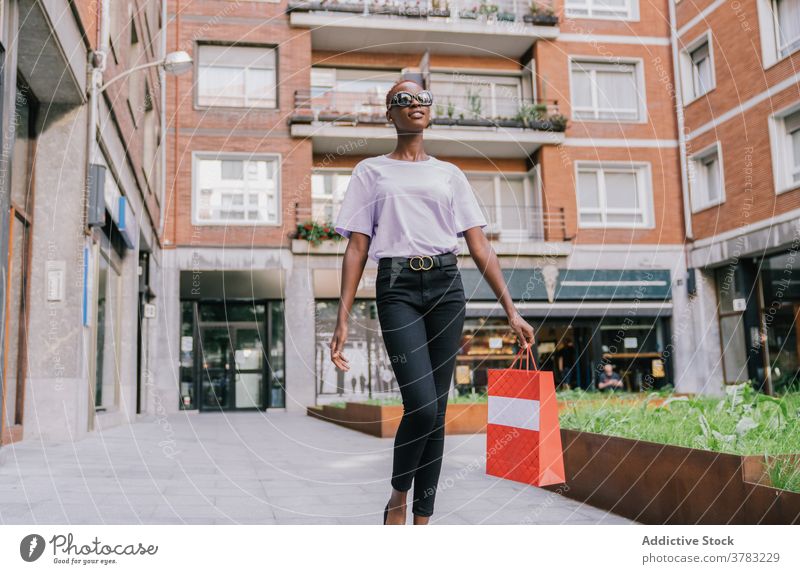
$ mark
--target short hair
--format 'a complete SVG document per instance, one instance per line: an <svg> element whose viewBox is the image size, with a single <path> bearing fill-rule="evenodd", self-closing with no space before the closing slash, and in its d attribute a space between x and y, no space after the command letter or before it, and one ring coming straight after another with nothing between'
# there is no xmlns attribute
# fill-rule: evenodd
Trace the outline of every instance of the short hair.
<svg viewBox="0 0 800 574"><path fill-rule="evenodd" d="M412 79L400 79L391 86L386 95L386 106L388 107L391 101L393 94L394 90L400 85L406 83L414 83L422 89L424 89L422 85L418 82Z"/></svg>

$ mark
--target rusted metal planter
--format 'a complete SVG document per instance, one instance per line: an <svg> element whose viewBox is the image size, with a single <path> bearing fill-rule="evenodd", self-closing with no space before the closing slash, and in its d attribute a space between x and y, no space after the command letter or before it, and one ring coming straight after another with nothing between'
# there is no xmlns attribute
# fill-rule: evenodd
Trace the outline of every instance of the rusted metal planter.
<svg viewBox="0 0 800 574"><path fill-rule="evenodd" d="M377 405L353 402L346 402L344 408L324 405L320 407L307 407L307 415L381 438L394 437L403 414L403 405ZM445 434L472 434L485 432L487 420L487 403L454 403L447 406L445 421Z"/></svg>
<svg viewBox="0 0 800 574"><path fill-rule="evenodd" d="M774 488L764 484L764 474L758 462L761 457L750 457L628 439L566 429L561 429L567 487L560 485L546 488L572 498L646 524L800 524L800 494Z"/></svg>

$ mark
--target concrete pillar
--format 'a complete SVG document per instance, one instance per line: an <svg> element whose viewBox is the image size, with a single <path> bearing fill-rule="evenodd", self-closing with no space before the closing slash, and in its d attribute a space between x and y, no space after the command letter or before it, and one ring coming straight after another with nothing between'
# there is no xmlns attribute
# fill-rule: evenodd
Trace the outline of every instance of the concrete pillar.
<svg viewBox="0 0 800 574"><path fill-rule="evenodd" d="M28 375L25 388L24 439L71 440L81 438L87 431L91 398L87 374L88 329L82 327L83 275L83 251L85 240L82 224L85 181L84 161L75 161L84 155L86 132L86 108L49 105L41 116L36 156L34 215L30 277L30 298L28 332ZM48 268L64 268L64 298L59 301L47 301L47 274Z"/></svg>

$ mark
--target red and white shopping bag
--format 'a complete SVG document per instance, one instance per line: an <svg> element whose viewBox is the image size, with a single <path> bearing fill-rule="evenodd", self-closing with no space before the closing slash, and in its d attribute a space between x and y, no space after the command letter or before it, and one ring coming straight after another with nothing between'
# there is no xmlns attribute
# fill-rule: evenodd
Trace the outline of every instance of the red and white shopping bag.
<svg viewBox="0 0 800 574"><path fill-rule="evenodd" d="M562 447L558 417L558 408L552 372L537 370L531 347L527 347L526 369L512 367L526 350L522 348L508 369L488 369L488 410L486 468L487 474L537 486L565 483ZM529 359L533 360L534 370L529 369Z"/></svg>

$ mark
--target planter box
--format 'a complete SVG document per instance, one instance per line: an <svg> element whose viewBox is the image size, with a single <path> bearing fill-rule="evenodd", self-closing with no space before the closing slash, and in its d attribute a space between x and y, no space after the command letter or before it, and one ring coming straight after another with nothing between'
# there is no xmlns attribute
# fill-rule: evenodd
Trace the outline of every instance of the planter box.
<svg viewBox="0 0 800 574"><path fill-rule="evenodd" d="M778 489L754 482L753 457L749 457L615 437L566 429L561 429L567 489L562 486L544 487L569 497L647 524L800 524L800 494Z"/></svg>
<svg viewBox="0 0 800 574"><path fill-rule="evenodd" d="M456 125L457 121L456 119L448 117L437 117L432 119L432 124L437 125Z"/></svg>
<svg viewBox="0 0 800 574"><path fill-rule="evenodd" d="M343 426L382 438L395 436L403 411L402 405L376 405L347 401L344 408L326 405L307 407L307 414ZM484 433L487 422L487 403L460 403L448 404L445 423L445 434L469 434ZM559 411L570 406L570 402L558 401ZM608 397L600 397L596 401L608 401ZM620 402L638 402L636 399Z"/></svg>
<svg viewBox="0 0 800 574"><path fill-rule="evenodd" d="M523 21L527 23L531 23L536 25L553 26L557 25L559 20L557 15L547 15L543 14L539 15L525 14L523 17Z"/></svg>
<svg viewBox="0 0 800 574"><path fill-rule="evenodd" d="M498 127L513 128L524 128L524 122L520 120L508 119L500 119L498 120L493 120L493 124Z"/></svg>
<svg viewBox="0 0 800 574"><path fill-rule="evenodd" d="M488 127L493 126L493 122L488 119L457 119L457 125L461 126Z"/></svg>
<svg viewBox="0 0 800 574"><path fill-rule="evenodd" d="M344 408L325 405L320 407L307 407L308 415L377 437L384 438L394 437L402 417L403 411L402 405L376 405L353 402L346 402ZM487 421L487 403L456 403L447 405L445 421L445 434L473 434L485 432Z"/></svg>
<svg viewBox="0 0 800 574"><path fill-rule="evenodd" d="M313 113L295 113L290 116L289 121L290 124L309 124L314 121L314 117Z"/></svg>
<svg viewBox="0 0 800 574"><path fill-rule="evenodd" d="M291 252L295 254L316 255L343 255L346 244L346 240L336 240L330 239L322 240L320 244L314 245L309 241L305 239L291 238Z"/></svg>

